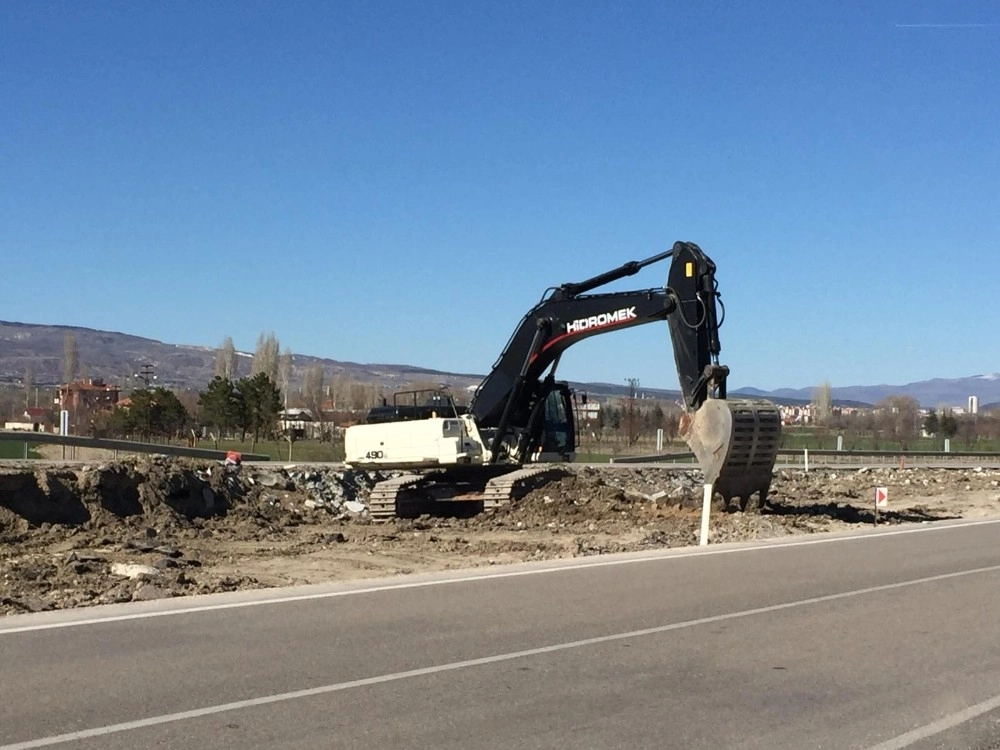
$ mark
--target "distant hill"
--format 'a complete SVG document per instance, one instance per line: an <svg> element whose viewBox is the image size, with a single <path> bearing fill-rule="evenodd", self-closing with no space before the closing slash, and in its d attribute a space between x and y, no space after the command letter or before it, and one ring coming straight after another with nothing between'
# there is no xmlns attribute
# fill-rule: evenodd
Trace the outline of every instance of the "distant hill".
<svg viewBox="0 0 1000 750"><path fill-rule="evenodd" d="M142 364L152 365L159 384L167 387L201 389L213 378L216 349L211 347L171 344L122 333L59 325L40 325L0 321L0 382L20 383L26 370L30 367L33 383L42 386L61 383L65 333L72 333L75 337L82 371L90 378L100 377L111 383L126 384ZM342 376L347 380L382 384L389 387L423 381L445 383L453 388L462 388L480 382L481 375L450 373L416 366L389 364L364 364L296 354L293 358L293 382L300 382L308 369L318 363L324 366L329 377ZM240 352L241 363L237 375L249 376L251 353Z"/></svg>
<svg viewBox="0 0 1000 750"><path fill-rule="evenodd" d="M88 377L100 377L108 382L126 385L142 364L153 365L158 383L167 387L201 389L213 377L215 352L213 347L171 344L123 333L69 326L32 324L0 321L0 382L20 383L26 370L30 368L33 382L39 386L53 385L61 381L64 338L67 331L75 336L82 369ZM953 379L936 379L896 386L888 385L832 387L834 405L849 406L870 406L889 395L910 395L924 407L965 406L970 395L977 395L981 410L1000 401L1000 373ZM295 354L293 360L293 382L300 383L309 368L318 363L324 367L329 377L376 384L388 390L402 389L418 382L444 384L456 390L479 384L485 374L446 372L421 366L398 364L366 364ZM808 404L813 398L813 388L782 388L772 391L742 387L729 395L768 398L785 405ZM625 384L571 383L576 389L600 398L627 396ZM636 396L676 401L680 399L679 390L640 388ZM249 374L251 354L243 352L241 356L240 376Z"/></svg>
<svg viewBox="0 0 1000 750"><path fill-rule="evenodd" d="M949 379L939 378L900 385L886 385L831 387L831 394L835 402L852 402L874 404L886 397L894 395L910 396L927 408L935 408L943 406L966 408L969 396L977 396L982 410L992 402L1000 401L1000 373ZM814 388L783 388L768 392L745 387L740 392L757 394L777 399L786 398L812 400Z"/></svg>

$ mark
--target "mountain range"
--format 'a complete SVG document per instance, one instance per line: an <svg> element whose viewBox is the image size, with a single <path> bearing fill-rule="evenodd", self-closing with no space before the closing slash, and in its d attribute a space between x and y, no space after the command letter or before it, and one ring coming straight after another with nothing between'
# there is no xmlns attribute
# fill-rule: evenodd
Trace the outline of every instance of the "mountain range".
<svg viewBox="0 0 1000 750"><path fill-rule="evenodd" d="M213 377L216 349L209 347L166 343L128 334L78 327L0 321L0 383L21 384L27 370L34 384L40 386L61 383L65 335L69 333L75 337L82 375L133 388L141 365L151 366L160 386L200 390ZM969 396L977 396L981 408L1000 401L1000 373L949 379L939 378L899 385L844 386L831 388L834 403L841 405L871 405L890 395L905 395L914 398L924 407L965 407ZM300 383L308 369L317 364L323 365L328 377L375 384L387 390L400 390L417 383L443 384L453 389L461 389L478 384L484 375L469 373L452 373L418 366L395 364L366 364L295 354L293 360L293 384ZM807 403L812 400L814 387L801 388L781 388L771 391L754 388L742 388L729 394L769 398L780 403ZM627 395L625 386L603 383L572 383L574 387L599 397ZM640 396L676 400L680 396L676 390L643 388ZM250 353L240 353L239 377L250 373Z"/></svg>

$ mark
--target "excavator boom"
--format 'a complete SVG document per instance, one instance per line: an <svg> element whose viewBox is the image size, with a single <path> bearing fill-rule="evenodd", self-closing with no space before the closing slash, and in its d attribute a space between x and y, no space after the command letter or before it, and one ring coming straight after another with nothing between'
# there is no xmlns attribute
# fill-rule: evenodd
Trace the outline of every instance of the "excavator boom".
<svg viewBox="0 0 1000 750"><path fill-rule="evenodd" d="M469 409L481 429L493 432L489 455L494 462L504 459L503 446L527 428L537 401L547 393L545 374L567 348L588 337L658 321L667 321L685 413L683 434L707 477L721 495L744 499L755 492L765 500L780 439L780 414L771 402L755 399L727 399L726 382L730 369L719 363L720 296L715 276L716 266L694 243L676 242L672 249L641 261L633 261L581 282L567 283L548 290L541 301L524 316L491 371L476 392ZM652 264L670 258L671 262L665 287L624 292L592 293L597 288L634 274Z"/></svg>

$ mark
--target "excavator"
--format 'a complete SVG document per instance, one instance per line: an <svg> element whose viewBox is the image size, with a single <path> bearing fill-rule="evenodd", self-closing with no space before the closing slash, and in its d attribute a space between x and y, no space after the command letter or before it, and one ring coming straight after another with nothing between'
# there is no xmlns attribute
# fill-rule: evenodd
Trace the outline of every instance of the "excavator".
<svg viewBox="0 0 1000 750"><path fill-rule="evenodd" d="M487 509L508 502L522 488L574 458L576 445L573 393L567 383L555 380L555 372L565 349L589 337L665 320L670 334L684 411L680 431L713 489L727 503L738 498L742 510L755 492L764 506L780 441L781 418L773 402L761 399L727 398L728 367L719 363L719 328L725 316L712 261L694 242L676 242L671 249L641 261L632 261L588 279L548 288L540 301L522 319L487 376L476 389L467 407L459 407L445 390L403 391L369 412L366 423L348 427L345 438L346 463L360 468L401 470L405 473L375 484L369 505L373 517L409 516L425 510L429 502L477 502ZM593 292L667 258L670 262L665 287L619 292Z"/></svg>

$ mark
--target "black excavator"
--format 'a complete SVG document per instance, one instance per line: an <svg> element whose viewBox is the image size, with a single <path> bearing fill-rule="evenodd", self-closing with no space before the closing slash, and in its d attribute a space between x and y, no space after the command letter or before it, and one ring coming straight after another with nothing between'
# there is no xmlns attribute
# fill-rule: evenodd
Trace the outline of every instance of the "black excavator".
<svg viewBox="0 0 1000 750"><path fill-rule="evenodd" d="M716 266L696 244L678 241L670 250L640 261L633 261L583 281L551 287L521 321L467 408L457 408L449 395L441 391L413 391L396 394L392 403L371 410L366 424L349 427L345 438L347 463L360 467L398 469L410 472L376 484L371 497L372 516L410 515L432 501L474 501L489 507L508 501L519 487L574 458L576 443L573 396L568 384L554 380L562 352L585 338L658 321L668 324L684 409L680 430L714 491L728 501L738 497L742 508L755 492L764 505L780 440L781 416L773 403L759 399L727 399L726 387L729 368L719 363L722 302L715 276ZM671 260L665 287L634 291L597 293L592 291L667 259Z"/></svg>

